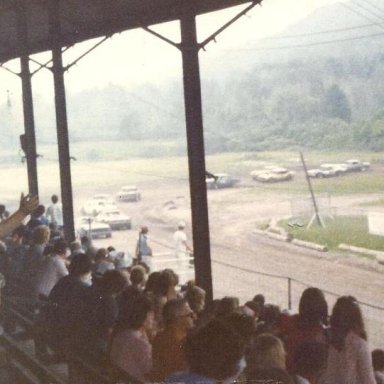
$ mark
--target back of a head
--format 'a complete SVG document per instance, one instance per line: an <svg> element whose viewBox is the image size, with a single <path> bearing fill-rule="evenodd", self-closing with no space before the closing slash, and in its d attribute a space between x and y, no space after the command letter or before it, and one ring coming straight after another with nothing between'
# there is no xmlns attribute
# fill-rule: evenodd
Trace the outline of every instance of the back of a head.
<svg viewBox="0 0 384 384"><path fill-rule="evenodd" d="M372 361L373 367L375 371L384 371L384 350L380 349L376 349L372 351Z"/></svg>
<svg viewBox="0 0 384 384"><path fill-rule="evenodd" d="M56 204L58 201L59 200L57 194L56 196L55 194L51 196L51 199L52 203Z"/></svg>
<svg viewBox="0 0 384 384"><path fill-rule="evenodd" d="M103 275L101 279L100 284L104 291L108 294L112 295L117 294L123 291L126 286L127 286L128 282L125 275L121 272L117 270L107 270Z"/></svg>
<svg viewBox="0 0 384 384"><path fill-rule="evenodd" d="M154 288L155 289L154 293L158 295L165 296L168 294L170 288L175 287L177 284L176 279L177 275L171 270L167 269L162 271L161 271L159 276L158 277L157 283Z"/></svg>
<svg viewBox="0 0 384 384"><path fill-rule="evenodd" d="M244 346L236 332L216 318L204 326L190 333L187 337L185 348L187 361L190 367L190 371L196 374L200 375L221 381L232 377L239 371L239 364L244 352Z"/></svg>
<svg viewBox="0 0 384 384"><path fill-rule="evenodd" d="M36 227L35 227L33 231L33 243L37 245L43 245L49 242L50 234L50 230L48 226L44 225L40 225Z"/></svg>
<svg viewBox="0 0 384 384"><path fill-rule="evenodd" d="M70 243L70 247L71 253L74 253L79 251L82 250L81 245L82 244L78 241L73 241Z"/></svg>
<svg viewBox="0 0 384 384"><path fill-rule="evenodd" d="M301 297L299 305L299 315L300 321L303 326L307 326L316 325L321 323L326 324L327 320L328 312L328 307L323 292L317 288L311 287L304 290Z"/></svg>
<svg viewBox="0 0 384 384"><path fill-rule="evenodd" d="M330 342L336 349L340 350L343 348L346 336L351 331L366 340L366 334L361 311L359 306L355 298L351 296L341 296L335 303L330 320L331 330L331 335Z"/></svg>
<svg viewBox="0 0 384 384"><path fill-rule="evenodd" d="M105 259L106 259L108 253L106 248L99 248L96 253L95 257L95 261L101 261Z"/></svg>
<svg viewBox="0 0 384 384"><path fill-rule="evenodd" d="M37 218L43 215L45 211L45 209L44 205L38 205L34 212L32 214L33 217Z"/></svg>
<svg viewBox="0 0 384 384"><path fill-rule="evenodd" d="M121 331L127 329L132 329L136 330L140 328L144 323L146 319L149 312L153 311L153 305L151 301L147 296L143 295L135 296L130 304L122 307L118 317L115 331Z"/></svg>
<svg viewBox="0 0 384 384"><path fill-rule="evenodd" d="M280 308L278 306L271 304L265 304L260 314L259 320L263 322L267 325L269 326L273 326L277 324L280 318L281 312Z"/></svg>
<svg viewBox="0 0 384 384"><path fill-rule="evenodd" d="M281 340L277 337L271 334L265 333L257 336L254 340L251 346L248 351L246 358L247 358L247 371L250 372L256 369L265 369L276 368L285 369L285 353L283 344Z"/></svg>
<svg viewBox="0 0 384 384"><path fill-rule="evenodd" d="M190 286L192 287L188 287L186 292L185 297L189 304L191 308L195 313L199 313L204 309L205 303L206 294L205 290L197 286Z"/></svg>
<svg viewBox="0 0 384 384"><path fill-rule="evenodd" d="M252 300L253 301L260 305L260 307L263 307L265 303L265 299L264 295L260 294L256 294Z"/></svg>
<svg viewBox="0 0 384 384"><path fill-rule="evenodd" d="M151 292L153 293L158 291L157 284L158 286L158 281L161 273L159 272L161 271L156 271L149 274L146 284L145 289L146 292Z"/></svg>
<svg viewBox="0 0 384 384"><path fill-rule="evenodd" d="M235 311L239 308L239 299L235 297L231 297L227 296L220 300L217 310L217 316L226 316Z"/></svg>
<svg viewBox="0 0 384 384"><path fill-rule="evenodd" d="M327 363L328 351L328 347L325 343L321 343L313 341L305 342L299 345L294 355L294 365L296 369L296 373L306 378L320 377L326 367Z"/></svg>
<svg viewBox="0 0 384 384"><path fill-rule="evenodd" d="M130 273L130 280L132 284L133 285L138 286L144 283L145 282L146 272L143 266L138 265L133 267Z"/></svg>
<svg viewBox="0 0 384 384"><path fill-rule="evenodd" d="M244 344L248 344L250 343L255 332L255 323L254 319L250 316L239 312L233 312L228 315L222 318L222 321L236 332L237 332Z"/></svg>
<svg viewBox="0 0 384 384"><path fill-rule="evenodd" d="M177 286L179 283L179 277L175 272L173 269L169 268L165 268L161 273L168 274L171 276L173 286Z"/></svg>
<svg viewBox="0 0 384 384"><path fill-rule="evenodd" d="M64 239L56 239L53 245L53 252L60 255L65 254L66 251L68 247L67 244Z"/></svg>
<svg viewBox="0 0 384 384"><path fill-rule="evenodd" d="M169 326L175 323L179 315L187 303L188 302L184 299L172 299L168 301L167 301L164 306L162 311L162 315L165 326Z"/></svg>
<svg viewBox="0 0 384 384"><path fill-rule="evenodd" d="M92 262L88 255L87 255L83 253L79 253L74 256L73 257L68 269L69 269L69 273L74 276L81 276L91 272L92 268Z"/></svg>

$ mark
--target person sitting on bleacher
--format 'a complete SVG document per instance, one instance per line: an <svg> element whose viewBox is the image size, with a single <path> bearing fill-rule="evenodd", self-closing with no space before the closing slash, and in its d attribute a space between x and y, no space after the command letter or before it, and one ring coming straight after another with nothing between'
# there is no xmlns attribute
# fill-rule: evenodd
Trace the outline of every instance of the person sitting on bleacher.
<svg viewBox="0 0 384 384"><path fill-rule="evenodd" d="M63 239L59 239L54 242L52 252L47 258L43 260L38 280L38 285L37 287L39 295L47 299L52 289L58 282L61 278L68 275L67 262L67 252L69 251L68 247L66 243Z"/></svg>
<svg viewBox="0 0 384 384"><path fill-rule="evenodd" d="M294 372L296 368L294 364L294 356L301 343L310 341L314 341L322 343L326 343L326 327L328 319L328 308L327 303L321 290L313 287L309 287L303 291L299 304L299 313L295 315L291 316L282 317L279 329L282 337L285 343L287 354L287 368L290 373Z"/></svg>
<svg viewBox="0 0 384 384"><path fill-rule="evenodd" d="M118 316L118 307L117 296L121 293L128 283L126 277L120 271L110 270L104 273L100 278L94 280L90 290L90 296L88 302L84 304L87 306L85 321L82 325L81 332L81 336L84 340L83 344L83 348L88 355L91 354L97 359L107 352L107 346L112 333L113 327Z"/></svg>
<svg viewBox="0 0 384 384"><path fill-rule="evenodd" d="M197 317L199 317L202 312L204 311L206 300L206 294L205 290L195 284L195 281L192 280L187 283L185 294L185 297L192 310L193 310Z"/></svg>
<svg viewBox="0 0 384 384"><path fill-rule="evenodd" d="M163 382L165 378L176 372L185 370L188 368L184 352L184 345L187 334L194 326L196 316L185 299L172 299L165 304L163 310L163 315L164 329L157 333L153 341L153 364L152 379L156 382Z"/></svg>
<svg viewBox="0 0 384 384"><path fill-rule="evenodd" d="M131 284L126 286L119 298L119 308L124 311L126 307L130 307L135 299L139 296L144 295L143 291L146 280L146 272L144 268L140 265L135 265L132 269L130 273L129 278Z"/></svg>
<svg viewBox="0 0 384 384"><path fill-rule="evenodd" d="M21 225L15 229L14 229L10 237L7 242L7 256L8 260L7 271L5 271L5 278L15 284L19 283L20 275L22 271L28 248L28 246L25 241L25 225Z"/></svg>
<svg viewBox="0 0 384 384"><path fill-rule="evenodd" d="M78 341L79 343L78 333L85 321L87 306L85 303L89 302L91 277L92 263L88 256L84 254L79 254L74 256L69 267L69 275L64 277L53 287L48 298L49 306L47 317L47 326L49 329L49 334L50 344L53 345L54 349L65 356L71 356L78 348Z"/></svg>
<svg viewBox="0 0 384 384"><path fill-rule="evenodd" d="M251 383L254 382L284 382L286 381L280 381L280 376L287 376L289 381L286 382L291 382L289 378L288 372L286 372L286 362L285 360L286 356L283 343L278 337L268 333L264 333L257 336L248 350L246 356L246 363L247 361L246 372L247 382Z"/></svg>
<svg viewBox="0 0 384 384"><path fill-rule="evenodd" d="M153 288L152 295L154 304L155 320L159 330L162 326L162 314L163 308L167 301L179 297L176 288L179 281L178 276L173 270L169 269L165 269L161 271Z"/></svg>
<svg viewBox="0 0 384 384"><path fill-rule="evenodd" d="M295 352L294 358L295 374L294 376L295 384L317 384L321 383L321 378L324 373L327 364L328 348L326 344L313 341L308 341L300 344Z"/></svg>
<svg viewBox="0 0 384 384"><path fill-rule="evenodd" d="M44 205L39 204L37 207L31 214L31 219L27 222L26 226L27 232L31 234L32 236L33 231L37 226L44 225L49 226L49 222L48 221L44 215L45 211L45 209Z"/></svg>
<svg viewBox="0 0 384 384"><path fill-rule="evenodd" d="M360 307L356 299L351 296L343 296L338 298L334 306L330 320L329 343L329 351L326 371L322 379L322 383L327 384L376 384L372 363L371 354L369 349L365 327Z"/></svg>
<svg viewBox="0 0 384 384"><path fill-rule="evenodd" d="M244 368L244 346L239 335L231 328L218 319L214 319L204 326L190 333L187 337L185 347L186 359L189 367L189 371L179 372L173 374L165 380L166 383L205 384L228 383L236 382L236 380Z"/></svg>
<svg viewBox="0 0 384 384"><path fill-rule="evenodd" d="M101 277L106 271L115 269L114 263L110 261L108 257L108 252L106 248L99 248L96 253L95 258L95 263L93 267L94 273L97 277Z"/></svg>
<svg viewBox="0 0 384 384"><path fill-rule="evenodd" d="M45 249L49 242L50 235L50 231L48 227L44 225L40 225L35 228L32 234L32 242L26 256L21 277L25 286L28 290L27 295L30 299L32 305L36 302L38 295L38 281L43 263L45 258L47 257L45 253Z"/></svg>
<svg viewBox="0 0 384 384"><path fill-rule="evenodd" d="M111 363L124 371L131 376L137 381L142 383L149 382L149 375L152 369L152 347L149 341L148 334L152 332L154 321L154 315L152 303L146 296L143 295L136 298L136 299L130 308L126 307L124 312L119 314L119 318L115 327L112 338L110 356Z"/></svg>

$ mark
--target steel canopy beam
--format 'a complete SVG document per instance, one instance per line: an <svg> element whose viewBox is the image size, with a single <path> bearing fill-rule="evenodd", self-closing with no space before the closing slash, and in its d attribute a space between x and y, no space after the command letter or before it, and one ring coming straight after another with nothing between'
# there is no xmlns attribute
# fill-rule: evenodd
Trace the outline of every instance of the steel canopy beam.
<svg viewBox="0 0 384 384"><path fill-rule="evenodd" d="M209 223L207 197L205 178L205 156L203 130L202 105L201 94L199 61L198 54L199 48L196 35L196 28L195 13L192 5L188 5L180 21L181 31L181 43L180 47L182 54L184 93L186 122L188 154L190 189L191 202L195 275L197 285L205 289L208 301L213 300L213 295L210 248Z"/></svg>
<svg viewBox="0 0 384 384"><path fill-rule="evenodd" d="M69 243L75 240L73 209L73 199L70 160L69 142L67 116L64 77L64 72L61 47L59 43L60 29L59 5L60 0L50 0L50 5L49 9L51 22L50 26L52 39L52 69L54 81L56 119L57 130L58 150L60 169L60 174L61 194L63 209L64 233L65 238Z"/></svg>
<svg viewBox="0 0 384 384"><path fill-rule="evenodd" d="M59 43L62 47L75 44L90 39L110 35L132 29L173 21L179 20L185 7L192 1L194 5L196 15L208 13L252 2L248 0L131 0L127 1L115 0L108 0L107 4L104 0L61 0L59 17L62 25ZM49 14L50 0L39 1L21 0L28 8L27 13L31 30L31 36L28 54L33 54L46 51L51 49L51 35L47 24L49 24ZM13 21L10 16L11 8L0 3L0 64L21 56L20 46L14 38L13 27ZM6 1L11 5L13 1Z"/></svg>

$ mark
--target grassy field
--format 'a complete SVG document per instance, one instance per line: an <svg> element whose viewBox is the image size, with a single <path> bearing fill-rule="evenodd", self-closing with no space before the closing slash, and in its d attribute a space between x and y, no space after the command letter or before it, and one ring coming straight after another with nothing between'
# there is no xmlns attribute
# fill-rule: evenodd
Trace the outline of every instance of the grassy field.
<svg viewBox="0 0 384 384"><path fill-rule="evenodd" d="M335 220L328 219L325 224L326 224L325 228L320 227L315 222L308 230L304 227L292 227L288 225L289 221L282 221L278 223L296 238L302 240L314 242L322 245L326 245L329 249L336 249L340 243L361 247L374 250L384 250L384 237L368 234L368 226L366 217L360 216L342 216L340 217L336 217Z"/></svg>
<svg viewBox="0 0 384 384"><path fill-rule="evenodd" d="M384 198L379 198L381 199L378 199L366 202L360 204L361 206L376 207L383 207L384 205Z"/></svg>
<svg viewBox="0 0 384 384"><path fill-rule="evenodd" d="M72 162L73 187L94 186L99 190L103 190L103 185L112 183L124 185L129 184L138 184L146 180L165 182L169 179L188 185L188 164L185 147L178 142L170 141L154 142L149 140L137 142L112 142L72 143L71 148L71 155L77 159ZM274 152L235 153L225 153L205 156L206 169L213 173L225 172L240 177L243 185L247 185L251 187L242 190L242 199L252 199L266 192L278 193L283 197L291 195L309 194L298 152L276 151ZM365 161L369 161L376 166L376 170L360 173L349 174L343 177L312 180L315 193L328 193L334 195L379 193L384 191L384 177L380 177L379 172L382 154L378 153L361 153L309 152L304 154L309 168L317 166L322 162L342 162L349 158L358 158ZM52 185L57 191L59 180L57 153L57 149L54 145L39 146L38 151L44 156L38 159L39 175L39 182L43 185L47 184L50 190ZM296 171L294 181L266 184L253 181L250 176L250 172L256 169L262 169L267 165L283 166ZM0 166L0 170L12 169L12 173L0 177L4 180L15 175L19 172L22 179L26 173L25 167L18 163L14 165L4 164ZM23 182L23 191L27 183ZM372 204L381 205L380 201ZM183 150L178 154L182 146Z"/></svg>

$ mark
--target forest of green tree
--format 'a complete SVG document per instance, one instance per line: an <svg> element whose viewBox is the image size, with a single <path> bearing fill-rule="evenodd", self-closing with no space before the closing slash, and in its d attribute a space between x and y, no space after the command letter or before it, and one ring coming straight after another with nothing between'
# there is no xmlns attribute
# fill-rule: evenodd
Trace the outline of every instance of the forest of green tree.
<svg viewBox="0 0 384 384"><path fill-rule="evenodd" d="M229 77L224 80L216 79L202 80L206 148L208 153L228 151L253 151L277 149L296 149L301 148L325 150L348 149L380 151L384 150L384 54L378 54L371 57L323 58L317 60L301 59L279 64L260 64L245 72L239 72L236 77ZM120 140L137 140L153 138L157 140L184 138L185 129L182 88L180 84L174 84L165 89L159 89L149 85L133 92L113 85L97 91L89 91L76 95L73 99L69 110L74 141L94 138L106 138Z"/></svg>

